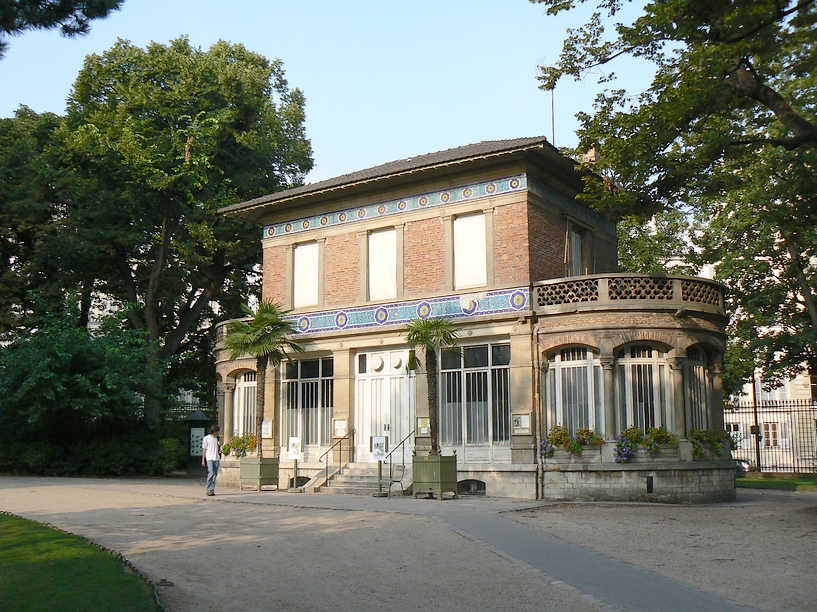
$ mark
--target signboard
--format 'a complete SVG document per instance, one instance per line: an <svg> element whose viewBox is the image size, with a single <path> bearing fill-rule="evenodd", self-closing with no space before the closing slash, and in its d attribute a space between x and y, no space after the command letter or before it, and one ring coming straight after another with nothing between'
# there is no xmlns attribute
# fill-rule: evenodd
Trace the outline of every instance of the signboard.
<svg viewBox="0 0 817 612"><path fill-rule="evenodd" d="M201 456L202 452L202 441L205 436L205 427L192 427L190 430L190 456Z"/></svg>
<svg viewBox="0 0 817 612"><path fill-rule="evenodd" d="M347 427L347 419L334 419L334 437L341 438L346 435Z"/></svg>
<svg viewBox="0 0 817 612"><path fill-rule="evenodd" d="M428 435L430 432L430 421L429 417L417 417L417 433L424 435Z"/></svg>
<svg viewBox="0 0 817 612"><path fill-rule="evenodd" d="M384 436L371 436L371 450L374 461L384 461L388 451L388 437Z"/></svg>
<svg viewBox="0 0 817 612"><path fill-rule="evenodd" d="M522 434L522 435L531 433L531 417L530 413L514 413L512 416L512 433L517 435Z"/></svg>
<svg viewBox="0 0 817 612"><path fill-rule="evenodd" d="M262 423L261 432L262 438L272 438L272 422L269 420L263 420Z"/></svg>
<svg viewBox="0 0 817 612"><path fill-rule="evenodd" d="M301 460L301 437L290 437L289 440L288 451L289 449L289 458L293 460Z"/></svg>

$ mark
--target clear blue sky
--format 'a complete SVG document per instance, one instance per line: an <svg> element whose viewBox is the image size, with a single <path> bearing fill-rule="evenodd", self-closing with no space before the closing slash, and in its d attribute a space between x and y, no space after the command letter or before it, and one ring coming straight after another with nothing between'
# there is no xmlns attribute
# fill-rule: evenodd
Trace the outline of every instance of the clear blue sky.
<svg viewBox="0 0 817 612"><path fill-rule="evenodd" d="M22 103L39 112L63 113L67 96L87 54L105 52L119 37L143 47L151 41L164 43L186 34L193 45L205 49L219 39L243 44L251 50L283 61L290 87L300 87L307 99L306 133L313 146L315 167L306 180L313 182L399 159L487 140L543 135L551 139L551 95L538 89L536 65L557 60L566 28L582 26L577 17L547 17L543 6L519 0L224 0L127 0L122 10L103 21L92 22L90 35L67 40L56 31L34 31L12 38L5 58L0 61L0 117L10 117ZM555 145L575 147L576 111L590 111L598 89L592 76L582 83L562 82L555 93Z"/></svg>

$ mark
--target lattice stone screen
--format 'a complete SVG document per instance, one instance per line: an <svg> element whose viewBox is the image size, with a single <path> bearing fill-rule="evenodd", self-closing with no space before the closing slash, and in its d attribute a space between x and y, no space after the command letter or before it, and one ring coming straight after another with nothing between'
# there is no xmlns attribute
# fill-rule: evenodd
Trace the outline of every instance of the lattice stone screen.
<svg viewBox="0 0 817 612"><path fill-rule="evenodd" d="M708 304L718 306L721 304L721 291L715 286L691 280L682 280L682 300L687 301Z"/></svg>
<svg viewBox="0 0 817 612"><path fill-rule="evenodd" d="M541 307L561 304L596 301L599 299L598 279L582 280L570 281L539 287L536 295L537 305Z"/></svg>
<svg viewBox="0 0 817 612"><path fill-rule="evenodd" d="M655 299L662 300L669 300L673 299L673 287L672 280L661 278L639 277L624 277L622 278L611 278L609 281L609 288L608 292L610 300L651 300Z"/></svg>

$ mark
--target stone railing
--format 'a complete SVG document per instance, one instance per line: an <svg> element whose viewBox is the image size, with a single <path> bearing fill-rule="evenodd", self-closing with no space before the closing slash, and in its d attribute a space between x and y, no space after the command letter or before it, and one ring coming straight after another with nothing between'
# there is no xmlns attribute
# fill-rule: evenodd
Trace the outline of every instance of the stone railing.
<svg viewBox="0 0 817 612"><path fill-rule="evenodd" d="M533 285L532 307L541 314L582 310L655 309L704 312L724 315L724 286L717 282L697 277L625 274L594 275L538 282Z"/></svg>

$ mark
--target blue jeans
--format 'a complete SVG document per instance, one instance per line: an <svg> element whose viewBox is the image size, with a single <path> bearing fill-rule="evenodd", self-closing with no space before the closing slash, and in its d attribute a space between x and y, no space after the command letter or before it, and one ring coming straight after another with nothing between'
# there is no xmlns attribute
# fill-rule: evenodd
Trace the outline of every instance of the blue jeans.
<svg viewBox="0 0 817 612"><path fill-rule="evenodd" d="M215 487L216 479L220 463L220 460L206 460L207 468L207 472L206 491L214 491Z"/></svg>

